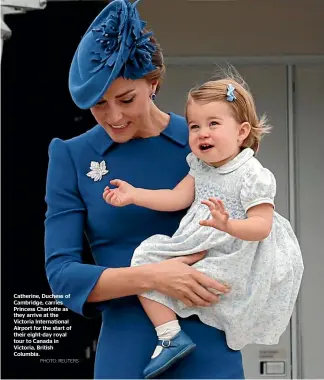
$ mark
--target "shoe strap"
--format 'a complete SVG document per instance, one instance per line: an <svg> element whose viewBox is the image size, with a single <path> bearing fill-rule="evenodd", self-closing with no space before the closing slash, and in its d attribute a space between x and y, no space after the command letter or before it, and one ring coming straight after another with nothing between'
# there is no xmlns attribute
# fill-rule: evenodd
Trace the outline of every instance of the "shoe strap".
<svg viewBox="0 0 324 380"><path fill-rule="evenodd" d="M163 348L176 347L179 345L177 344L176 344L170 340L159 340L158 343L158 345L162 346Z"/></svg>

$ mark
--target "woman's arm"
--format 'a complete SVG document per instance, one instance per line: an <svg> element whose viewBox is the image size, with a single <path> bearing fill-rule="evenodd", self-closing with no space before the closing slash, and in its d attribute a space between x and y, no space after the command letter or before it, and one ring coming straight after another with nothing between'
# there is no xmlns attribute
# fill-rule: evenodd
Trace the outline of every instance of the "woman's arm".
<svg viewBox="0 0 324 380"><path fill-rule="evenodd" d="M170 190L166 189L158 190L149 190L140 188L136 188L124 181L117 179L111 181L111 184L115 185L116 189L111 189L106 186L103 196L107 203L119 207L125 206L131 204L159 211L176 211L184 209L190 206L194 200L195 192L195 188L194 179L191 175L187 175L174 189Z"/></svg>
<svg viewBox="0 0 324 380"><path fill-rule="evenodd" d="M68 144L60 139L53 139L49 148L49 161L46 185L46 195L45 199L47 206L45 225L45 265L46 275L53 294L66 296L62 300L65 306L71 310L82 315L91 316L98 314L97 305L93 304L89 307L85 308L86 301L101 275L107 267L82 263L82 256L84 232L86 215L86 209L78 190L78 181L75 168L71 156Z"/></svg>
<svg viewBox="0 0 324 380"><path fill-rule="evenodd" d="M210 210L212 218L208 220L204 220L200 222L201 225L213 227L229 234L239 239L249 241L260 241L265 239L270 234L272 227L274 209L273 211L273 205L265 203L250 208L247 212L248 219L241 220L229 219L229 215L225 208L223 203L215 198L211 198L207 201L203 201L202 203L208 206Z"/></svg>
<svg viewBox="0 0 324 380"><path fill-rule="evenodd" d="M153 290L157 290L171 297L182 301L188 306L210 306L212 302L218 302L218 296L206 289L209 288L214 289L222 293L227 293L229 290L226 286L208 277L190 266L204 257L204 253L197 253L188 256L171 259L155 264L148 264L135 267L119 268L114 268L108 269L103 272L88 298L88 302L98 302L133 295L138 295L146 291Z"/></svg>
<svg viewBox="0 0 324 380"><path fill-rule="evenodd" d="M87 300L89 302L98 302L127 296L140 294L151 289L152 286L151 275L148 264L136 267L116 268L107 269L103 271Z"/></svg>

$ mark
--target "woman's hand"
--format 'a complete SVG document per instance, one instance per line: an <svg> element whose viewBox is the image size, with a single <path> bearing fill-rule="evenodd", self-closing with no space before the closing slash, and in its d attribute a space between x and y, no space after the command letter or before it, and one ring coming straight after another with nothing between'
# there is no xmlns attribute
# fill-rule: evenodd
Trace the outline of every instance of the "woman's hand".
<svg viewBox="0 0 324 380"><path fill-rule="evenodd" d="M217 295L213 292L213 288L220 293L227 293L230 289L224 285L198 271L190 266L191 265L204 258L206 252L202 252L186 256L170 259L156 264L152 264L152 273L154 285L154 289L173 298L181 301L189 307L196 306L209 306L219 301L219 295Z"/></svg>
<svg viewBox="0 0 324 380"><path fill-rule="evenodd" d="M201 203L205 205L209 208L212 218L207 220L204 220L200 221L200 225L212 227L221 231L228 232L229 228L228 224L229 220L229 214L226 210L224 205L222 201L218 199L214 198L209 198L209 200L205 200L201 202Z"/></svg>
<svg viewBox="0 0 324 380"><path fill-rule="evenodd" d="M107 186L104 190L103 194L103 198L107 203L117 207L122 207L134 203L134 199L136 191L136 188L131 185L125 181L120 180L116 179L109 182L117 188L111 189Z"/></svg>

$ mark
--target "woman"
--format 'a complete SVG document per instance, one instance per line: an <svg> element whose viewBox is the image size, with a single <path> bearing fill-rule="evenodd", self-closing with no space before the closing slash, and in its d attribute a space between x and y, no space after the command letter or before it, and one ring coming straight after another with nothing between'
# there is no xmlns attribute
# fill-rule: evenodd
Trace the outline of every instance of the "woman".
<svg viewBox="0 0 324 380"><path fill-rule="evenodd" d="M123 178L136 186L154 189L174 187L188 172L186 157L189 152L187 124L179 115L163 113L153 102L164 73L162 52L154 37L146 31L134 5L127 0L116 0L107 5L90 26L81 41L72 62L69 78L69 88L75 104L82 109L90 109L98 124L87 132L67 141L55 139L50 143L46 195L47 209L45 226L46 272L53 294L70 294L65 303L68 308L89 318L101 312L103 321L97 348L95 367L95 378L142 378L144 369L156 344L155 333L136 296L148 290L155 290L182 301L189 306L207 306L219 300L207 287L226 292L224 286L193 269L190 265L204 257L204 253L173 259L157 264L129 267L134 250L143 240L157 233L172 235L184 214L180 212L163 213L133 206L120 209L107 205L102 198L102 191L112 178ZM243 378L241 353L227 348L224 333L201 323L195 316L179 321L197 343L197 349L190 355L190 359L181 361L164 373L160 378ZM96 265L83 264L81 258L83 235L85 231Z"/></svg>

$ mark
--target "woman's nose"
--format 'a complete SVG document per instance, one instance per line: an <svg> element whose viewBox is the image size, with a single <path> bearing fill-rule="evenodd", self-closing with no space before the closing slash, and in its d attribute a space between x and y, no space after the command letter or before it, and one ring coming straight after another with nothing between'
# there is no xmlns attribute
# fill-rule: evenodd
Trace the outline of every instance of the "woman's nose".
<svg viewBox="0 0 324 380"><path fill-rule="evenodd" d="M114 125L118 125L122 124L123 120L123 116L121 111L119 109L115 109L111 108L106 112L106 119L109 124Z"/></svg>

